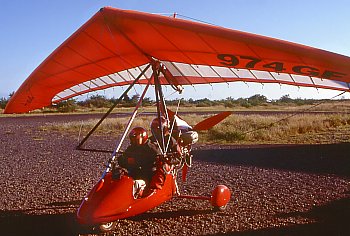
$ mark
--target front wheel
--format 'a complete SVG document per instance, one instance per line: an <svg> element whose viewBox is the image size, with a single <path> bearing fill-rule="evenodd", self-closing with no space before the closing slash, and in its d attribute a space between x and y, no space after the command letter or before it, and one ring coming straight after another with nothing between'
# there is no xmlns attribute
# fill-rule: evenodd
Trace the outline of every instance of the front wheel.
<svg viewBox="0 0 350 236"><path fill-rule="evenodd" d="M99 230L102 232L108 232L112 230L116 227L116 222L107 222L109 223L105 223L98 226Z"/></svg>

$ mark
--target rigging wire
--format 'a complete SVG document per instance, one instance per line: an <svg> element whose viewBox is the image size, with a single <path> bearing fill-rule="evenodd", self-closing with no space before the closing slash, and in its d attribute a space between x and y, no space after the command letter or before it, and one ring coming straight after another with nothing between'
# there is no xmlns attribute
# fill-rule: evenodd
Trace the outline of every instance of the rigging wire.
<svg viewBox="0 0 350 236"><path fill-rule="evenodd" d="M178 102L174 117L173 116L173 121L171 127L170 133L170 137L172 137L174 129L175 123L175 117L177 116L180 105L181 99L179 99ZM167 143L166 147L165 152L166 154L169 148L170 142L170 138L169 137Z"/></svg>
<svg viewBox="0 0 350 236"><path fill-rule="evenodd" d="M264 129L269 128L281 122L289 119L299 114L300 114L300 110L298 113L295 113L290 115L275 122L273 122L268 125L263 126L252 130L248 131L242 133L243 135L258 131ZM324 100L308 108L301 110L301 114L302 112L303 113L322 104L326 102L326 100ZM342 95L348 91L344 91L337 95L336 95L329 99L330 100L331 100Z"/></svg>
<svg viewBox="0 0 350 236"><path fill-rule="evenodd" d="M188 19L202 23L214 26L218 26L218 25L208 22L194 18L183 15L176 13L176 16L179 16L185 19Z"/></svg>
<svg viewBox="0 0 350 236"><path fill-rule="evenodd" d="M79 130L78 139L78 144L80 141L81 133L83 125L83 120L82 118L81 123Z"/></svg>
<svg viewBox="0 0 350 236"><path fill-rule="evenodd" d="M177 13L173 12L175 13L153 13L151 14L161 15L169 17L176 18L179 16L184 19L190 19L190 20L206 24L214 26L218 26L218 25L208 22L194 18L184 15Z"/></svg>
<svg viewBox="0 0 350 236"><path fill-rule="evenodd" d="M80 142L81 132L83 128L84 122L83 124L83 120L82 118L79 130L78 139L77 138L78 142L79 144ZM90 98L91 88L91 81L90 81L88 89L88 92L86 94L86 99L89 99Z"/></svg>

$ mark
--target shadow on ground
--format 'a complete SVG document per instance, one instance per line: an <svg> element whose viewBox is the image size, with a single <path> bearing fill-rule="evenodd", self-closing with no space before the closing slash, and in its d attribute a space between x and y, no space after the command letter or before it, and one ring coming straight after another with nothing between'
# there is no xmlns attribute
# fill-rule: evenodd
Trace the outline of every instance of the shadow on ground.
<svg viewBox="0 0 350 236"><path fill-rule="evenodd" d="M55 235L73 236L83 234L95 234L96 232L90 227L81 227L77 221L75 213L53 214L41 214L37 215L29 214L27 210L21 211L20 209L15 211L0 211L0 226L2 234L7 236L30 235L50 235L57 236ZM167 211L156 213L151 212L142 214L138 216L132 217L128 220L136 221L140 221L144 220L151 221L154 219L167 219L176 218L180 216L192 216L200 214L210 214L212 210L186 210L182 209L178 211Z"/></svg>
<svg viewBox="0 0 350 236"><path fill-rule="evenodd" d="M79 226L75 219L75 213L55 214L49 214L35 215L27 214L26 211L0 211L0 226L2 235L10 236L25 235L69 235L78 235L82 230Z"/></svg>
<svg viewBox="0 0 350 236"><path fill-rule="evenodd" d="M315 220L315 223L300 225L295 225L280 227L260 229L260 230L237 232L229 232L225 234L214 234L217 235L252 236L271 235L276 235L280 236L285 235L292 236L296 235L319 236L327 236L331 235L344 236L350 235L350 198L346 198L335 201L323 206L318 206L314 208L308 212L293 212L278 216L279 218L298 217L305 217L310 218Z"/></svg>
<svg viewBox="0 0 350 236"><path fill-rule="evenodd" d="M299 217L307 217L315 220L315 223L302 225L296 225L239 232L229 232L225 234L220 233L215 235L302 235L350 235L350 226L349 222L350 216L350 198L345 198L323 206L318 206L307 212L293 212L277 216L278 218ZM53 215L48 214L36 215L27 214L26 211L0 211L0 226L4 235L67 235L65 236L84 234L90 234L94 233L91 229L83 228L79 226L74 213L57 214ZM178 211L168 211L157 213L147 213L134 217L129 220L138 221L146 220L151 221L154 219L165 219L176 218L180 216L191 216L199 214L211 214L211 210L198 210L194 211L182 209Z"/></svg>
<svg viewBox="0 0 350 236"><path fill-rule="evenodd" d="M129 218L131 220L135 221L139 221L144 220L151 221L155 219L171 219L171 218L175 219L181 216L189 216L202 215L209 214L213 213L213 210L209 209L205 210L198 210L182 209L178 209L180 210L173 211L153 212L147 212L143 214Z"/></svg>
<svg viewBox="0 0 350 236"><path fill-rule="evenodd" d="M78 235L82 233L89 233L89 230L79 225L77 221L75 212L81 201L60 202L55 202L47 204L40 208L33 208L22 210L0 211L0 232L7 236L10 235L51 235L55 236L62 235ZM69 213L46 213L52 211L53 212L62 211L62 210Z"/></svg>
<svg viewBox="0 0 350 236"><path fill-rule="evenodd" d="M341 143L339 144L311 145L288 145L258 146L246 148L236 148L201 150L197 150L193 151L194 156L194 160L234 165L239 165L278 169L293 171L320 174L329 174L346 177L350 177L350 143Z"/></svg>

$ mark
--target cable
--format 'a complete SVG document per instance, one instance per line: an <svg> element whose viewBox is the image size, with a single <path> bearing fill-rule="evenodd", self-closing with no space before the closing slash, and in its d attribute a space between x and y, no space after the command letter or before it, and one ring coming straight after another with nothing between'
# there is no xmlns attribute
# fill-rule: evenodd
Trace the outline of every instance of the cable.
<svg viewBox="0 0 350 236"><path fill-rule="evenodd" d="M188 19L202 23L214 26L219 26L212 23L204 21L190 17L183 15L177 13L176 16L180 16L185 19Z"/></svg>

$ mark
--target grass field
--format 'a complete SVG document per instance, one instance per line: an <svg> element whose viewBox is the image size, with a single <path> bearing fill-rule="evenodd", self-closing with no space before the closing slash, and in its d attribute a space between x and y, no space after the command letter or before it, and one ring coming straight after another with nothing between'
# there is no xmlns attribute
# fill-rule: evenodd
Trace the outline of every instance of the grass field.
<svg viewBox="0 0 350 236"><path fill-rule="evenodd" d="M283 144L302 143L306 144L350 142L350 114L300 114L290 117L291 115L278 113L270 115L237 115L233 114L220 123L209 130L200 132L200 143L239 144ZM97 118L84 121L78 121L63 123L53 123L40 128L48 131L52 130L67 133L78 133L85 134L98 122ZM97 135L117 135L123 131L129 118L115 118L117 119L108 118L104 121L97 131ZM193 126L210 115L193 115L184 115L181 117ZM149 127L151 120L154 116L139 116L132 125L135 126Z"/></svg>
<svg viewBox="0 0 350 236"><path fill-rule="evenodd" d="M318 101L311 105L298 105L294 103L288 104L273 104L271 103L247 108L240 106L228 108L223 106L202 107L188 106L181 106L178 112L205 112L218 113L222 111L233 111L232 115L216 126L208 131L200 132L200 143L241 144L251 144L256 143L265 144L288 143L303 143L307 144L320 143L327 143L350 142L350 100L333 100L325 102ZM54 123L40 128L49 131L53 130L61 132L76 133L86 134L96 123L97 119L92 120L74 121L66 123ZM106 119L97 131L98 135L122 133L129 118L118 118L116 119ZM73 113L58 113L46 108L43 110L37 110L32 113L7 115L0 113L0 117L11 116L9 117L40 115L81 114L104 113L109 109L105 108L87 108L78 110ZM194 125L209 116L207 115L181 115L189 124ZM148 127L153 116L144 116L140 115L135 121L134 126ZM122 113L129 113L133 111L133 107L127 108L116 108L113 112ZM138 113L149 112L155 112L155 106L147 106L140 109ZM177 107L169 107L171 110L175 111ZM245 115L239 115L243 112L247 112Z"/></svg>

